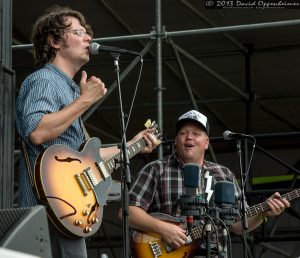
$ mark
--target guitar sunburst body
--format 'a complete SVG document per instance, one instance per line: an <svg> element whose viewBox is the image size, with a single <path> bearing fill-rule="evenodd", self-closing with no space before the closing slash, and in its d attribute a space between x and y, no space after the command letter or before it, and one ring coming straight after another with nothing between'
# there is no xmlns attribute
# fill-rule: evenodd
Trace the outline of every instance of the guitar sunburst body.
<svg viewBox="0 0 300 258"><path fill-rule="evenodd" d="M199 256L200 248L200 243L196 242L182 246L180 248L172 250L173 251L168 252L165 246L165 243L161 240L159 236L150 233L146 233L142 234L142 232L139 238L135 240L135 246L132 250L133 252L133 256L137 258L152 258L156 257L177 258L191 258L197 256L197 253ZM155 257L154 252L156 251L152 249L159 249L160 255Z"/></svg>
<svg viewBox="0 0 300 258"><path fill-rule="evenodd" d="M168 258L191 258L204 254L201 248L201 243L200 238L188 238L187 243L179 248L175 249L170 246L163 241L160 236L150 232L142 232L133 230L131 238L132 241L131 246L133 257L138 258L153 258L157 257ZM180 218L176 218L165 214L159 213L149 214L156 218L164 221L168 223L179 225L184 228L184 224L180 223L184 221Z"/></svg>
<svg viewBox="0 0 300 258"><path fill-rule="evenodd" d="M40 200L47 205L46 209L49 217L54 224L61 232L70 237L87 237L97 232L101 224L103 216L103 206L106 204L108 193L113 181L111 177L112 171L120 166L121 158L120 152L112 156L105 160L101 159L99 151L101 147L101 141L97 138L92 138L83 144L79 151L74 150L61 144L56 144L51 146L40 153L35 162L34 178L36 191ZM143 138L133 142L127 149L129 159L138 153L146 147L146 142ZM160 144L161 134L157 124L148 120L146 127L155 129L152 134L158 144Z"/></svg>
<svg viewBox="0 0 300 258"><path fill-rule="evenodd" d="M99 150L101 146L100 140L96 138L91 138L83 147L80 152L75 151L63 145L53 145L40 154L36 162L36 169L35 178L36 188L40 199L48 204L47 209L49 217L60 230L65 234L71 236L88 236L94 233L99 229L102 220L103 208L106 202L107 193L112 183L112 178L109 176L103 179L98 169L96 164L101 161ZM93 172L93 176L99 183L92 189L86 181L83 173L87 169ZM81 186L77 177L81 177L81 182L84 186Z"/></svg>

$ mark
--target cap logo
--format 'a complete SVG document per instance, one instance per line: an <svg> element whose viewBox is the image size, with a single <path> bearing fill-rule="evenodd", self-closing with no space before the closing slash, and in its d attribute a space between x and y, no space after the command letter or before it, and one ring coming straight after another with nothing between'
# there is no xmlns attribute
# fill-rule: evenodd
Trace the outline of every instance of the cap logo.
<svg viewBox="0 0 300 258"><path fill-rule="evenodd" d="M207 123L207 117L199 112L195 110L192 110L188 112L179 117L178 122L180 122L180 120L186 119L190 119L198 122L204 126L208 132L209 129Z"/></svg>

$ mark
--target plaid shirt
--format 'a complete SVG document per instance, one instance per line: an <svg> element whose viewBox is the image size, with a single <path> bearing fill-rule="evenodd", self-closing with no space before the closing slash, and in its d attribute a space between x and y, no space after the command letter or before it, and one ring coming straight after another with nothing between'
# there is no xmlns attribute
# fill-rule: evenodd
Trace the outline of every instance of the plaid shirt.
<svg viewBox="0 0 300 258"><path fill-rule="evenodd" d="M167 214L176 217L180 216L180 208L177 201L185 191L183 183L183 167L177 158L175 153L160 160L155 161L148 164L143 168L139 172L136 179L129 192L129 205L141 207L148 213L153 213L158 212ZM233 173L227 168L221 165L204 160L203 168L201 170L201 177L203 178L204 173L208 171L209 175L213 177L213 185L217 182L223 180L233 182L235 186L235 192L236 204L239 205L240 195L240 189ZM205 189L204 180L201 180L202 184L199 190L203 193Z"/></svg>

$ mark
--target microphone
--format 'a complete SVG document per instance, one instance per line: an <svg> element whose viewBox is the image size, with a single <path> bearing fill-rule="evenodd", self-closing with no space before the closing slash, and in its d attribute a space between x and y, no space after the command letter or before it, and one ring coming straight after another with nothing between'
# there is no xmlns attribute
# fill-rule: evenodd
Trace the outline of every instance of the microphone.
<svg viewBox="0 0 300 258"><path fill-rule="evenodd" d="M234 185L232 182L226 181L220 181L215 184L215 199L214 201L218 206L226 204L224 205L234 205L235 203L235 192Z"/></svg>
<svg viewBox="0 0 300 258"><path fill-rule="evenodd" d="M190 197L196 196L197 192L197 189L200 185L200 175L199 177L200 172L200 168L197 164L189 163L185 165L184 170L184 185L186 189L186 194L189 198ZM187 229L190 234L192 232L193 222L194 221L193 214L189 214L191 215L187 215L186 219L187 225Z"/></svg>
<svg viewBox="0 0 300 258"><path fill-rule="evenodd" d="M177 202L181 210L181 215L187 216L187 221L189 232L192 226L193 220L193 216L200 217L205 213L205 206L204 208L205 200L204 195L199 193L200 179L201 179L200 175L201 169L197 164L189 163L184 166L183 177L183 185L186 191L181 195Z"/></svg>
<svg viewBox="0 0 300 258"><path fill-rule="evenodd" d="M197 193L197 189L200 185L199 186L200 180L199 181L200 177L199 175L200 173L200 168L197 164L189 163L185 165L184 170L184 185L186 188L186 195L191 196L195 196Z"/></svg>
<svg viewBox="0 0 300 258"><path fill-rule="evenodd" d="M235 188L233 183L228 181L220 181L215 184L215 197L214 202L216 206L213 212L215 212L218 218L219 217L225 224L226 225L232 225L235 219L235 218L238 214L238 209L235 208Z"/></svg>
<svg viewBox="0 0 300 258"><path fill-rule="evenodd" d="M140 56L140 53L132 51L119 48L110 46L107 46L101 45L95 42L94 42L89 45L89 50L90 54L95 55L103 53L109 53L113 54L114 53L125 54L129 55Z"/></svg>
<svg viewBox="0 0 300 258"><path fill-rule="evenodd" d="M249 138L253 139L254 137L255 136L238 133L235 133L228 130L227 130L223 133L223 137L225 140L236 139L240 139Z"/></svg>

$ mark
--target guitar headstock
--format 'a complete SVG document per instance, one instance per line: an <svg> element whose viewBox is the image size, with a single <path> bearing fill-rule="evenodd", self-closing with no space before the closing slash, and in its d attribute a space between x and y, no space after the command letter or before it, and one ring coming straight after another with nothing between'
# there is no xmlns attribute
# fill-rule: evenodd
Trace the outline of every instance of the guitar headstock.
<svg viewBox="0 0 300 258"><path fill-rule="evenodd" d="M152 121L152 123L150 119L149 119L145 122L144 126L148 129L154 129L154 132L152 134L155 139L156 139L158 145L159 144L161 143L162 135L162 134L158 125L156 122L157 121Z"/></svg>

